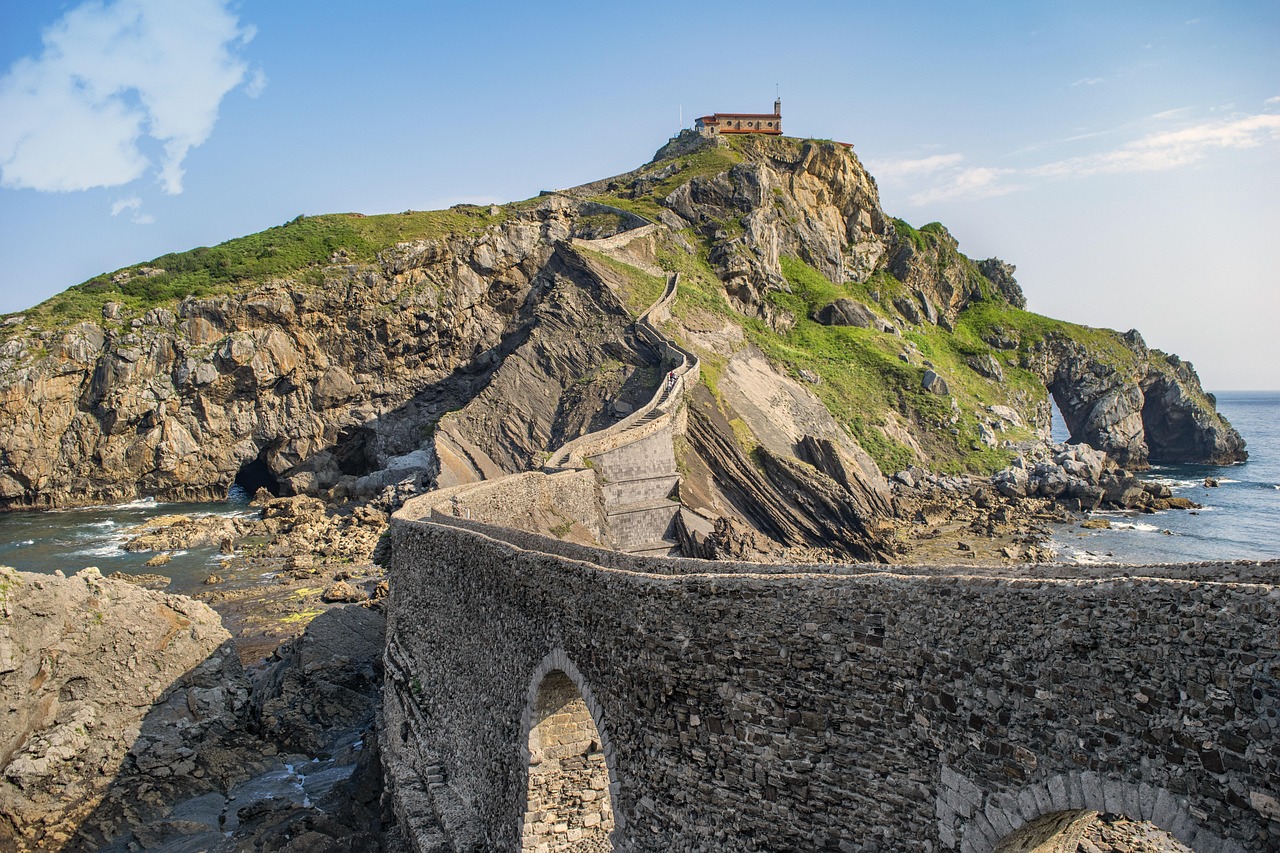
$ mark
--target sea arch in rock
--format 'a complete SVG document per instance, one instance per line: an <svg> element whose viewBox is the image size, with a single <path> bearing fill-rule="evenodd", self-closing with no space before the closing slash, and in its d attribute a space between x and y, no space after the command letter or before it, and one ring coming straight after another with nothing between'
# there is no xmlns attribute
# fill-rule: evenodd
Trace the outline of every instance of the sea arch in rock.
<svg viewBox="0 0 1280 853"><path fill-rule="evenodd" d="M521 839L521 850L543 853L612 851L611 836L619 821L615 806L617 786L612 749L598 703L585 679L562 649L557 648L547 655L537 667L530 682L521 728L526 733L522 754L526 768L526 802Z"/></svg>

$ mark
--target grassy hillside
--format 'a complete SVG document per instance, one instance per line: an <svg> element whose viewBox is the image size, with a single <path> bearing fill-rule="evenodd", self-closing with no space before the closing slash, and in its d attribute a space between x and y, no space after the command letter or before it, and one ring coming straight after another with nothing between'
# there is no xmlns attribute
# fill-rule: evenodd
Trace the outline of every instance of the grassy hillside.
<svg viewBox="0 0 1280 853"><path fill-rule="evenodd" d="M99 318L105 302L120 302L130 314L175 302L187 296L200 297L242 291L271 278L288 277L302 283L318 284L322 268L332 262L364 263L373 261L379 252L401 241L476 233L507 218L512 206L498 207L496 215L487 207L464 205L441 211L413 211L385 215L337 214L298 217L285 224L213 246L164 255L150 261L94 277L59 294L24 313L29 321L43 326Z"/></svg>

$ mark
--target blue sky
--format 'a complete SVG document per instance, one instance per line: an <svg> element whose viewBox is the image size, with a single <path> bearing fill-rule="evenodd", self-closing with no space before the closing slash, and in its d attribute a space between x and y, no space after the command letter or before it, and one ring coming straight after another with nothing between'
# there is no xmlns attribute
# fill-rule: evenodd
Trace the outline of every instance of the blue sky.
<svg viewBox="0 0 1280 853"><path fill-rule="evenodd" d="M0 0L0 311L17 311L102 271L261 230L304 213L430 209L464 201L505 201L626 171L645 161L685 120L712 111L766 111L780 85L787 133L850 141L878 180L885 210L918 225L941 220L973 258L997 255L1015 265L1032 310L1092 325L1140 329L1149 343L1195 362L1208 389L1280 388L1280 202L1280 4L1270 2L874 3L824 2L474 3L328 3L317 0L109 0L95 3Z"/></svg>

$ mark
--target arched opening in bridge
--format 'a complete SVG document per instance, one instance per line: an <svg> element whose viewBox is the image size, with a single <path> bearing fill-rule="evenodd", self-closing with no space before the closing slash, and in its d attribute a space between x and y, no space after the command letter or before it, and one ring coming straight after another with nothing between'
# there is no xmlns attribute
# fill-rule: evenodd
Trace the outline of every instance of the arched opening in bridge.
<svg viewBox="0 0 1280 853"><path fill-rule="evenodd" d="M277 479L261 456L241 465L228 492L228 499L234 501L238 498L252 500L259 488L265 488L271 494L278 497L280 493L280 485Z"/></svg>
<svg viewBox="0 0 1280 853"><path fill-rule="evenodd" d="M528 787L522 835L522 850L540 853L556 853L560 851L612 851L610 835L614 828L613 806L611 801L610 776L603 740L582 693L565 671L557 669L547 673L539 685L532 703L528 741Z"/></svg>
<svg viewBox="0 0 1280 853"><path fill-rule="evenodd" d="M1143 851L1147 853L1195 853L1170 834L1148 821L1131 819L1122 815L1080 809L1053 812L1032 820L1004 838L993 848L993 853L1097 853L1121 853L1125 851Z"/></svg>

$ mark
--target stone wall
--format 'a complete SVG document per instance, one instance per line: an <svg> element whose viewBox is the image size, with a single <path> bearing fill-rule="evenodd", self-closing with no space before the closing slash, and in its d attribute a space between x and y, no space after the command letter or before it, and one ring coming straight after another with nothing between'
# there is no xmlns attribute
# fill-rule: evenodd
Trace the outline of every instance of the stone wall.
<svg viewBox="0 0 1280 853"><path fill-rule="evenodd" d="M587 539L596 543L604 543L608 540L598 483L593 472L585 469L553 473L526 472L477 483L470 483L434 491L407 504L403 511L406 517L428 516L432 512L525 531L545 531L561 525L577 526Z"/></svg>
<svg viewBox="0 0 1280 853"><path fill-rule="evenodd" d="M990 851L1005 837L1047 814L1071 810L1113 811L1155 822L1198 851L1248 851L1280 848L1277 780L1280 762L1280 593L1272 580L1280 566L1200 566L1124 578L1044 576L1026 579L969 569L933 572L821 567L771 567L649 559L608 553L476 524L440 525L400 518L394 522L386 716L391 774L415 767L455 850L519 850L528 799L529 689L551 655L573 670L601 736L615 816L614 850Z"/></svg>

